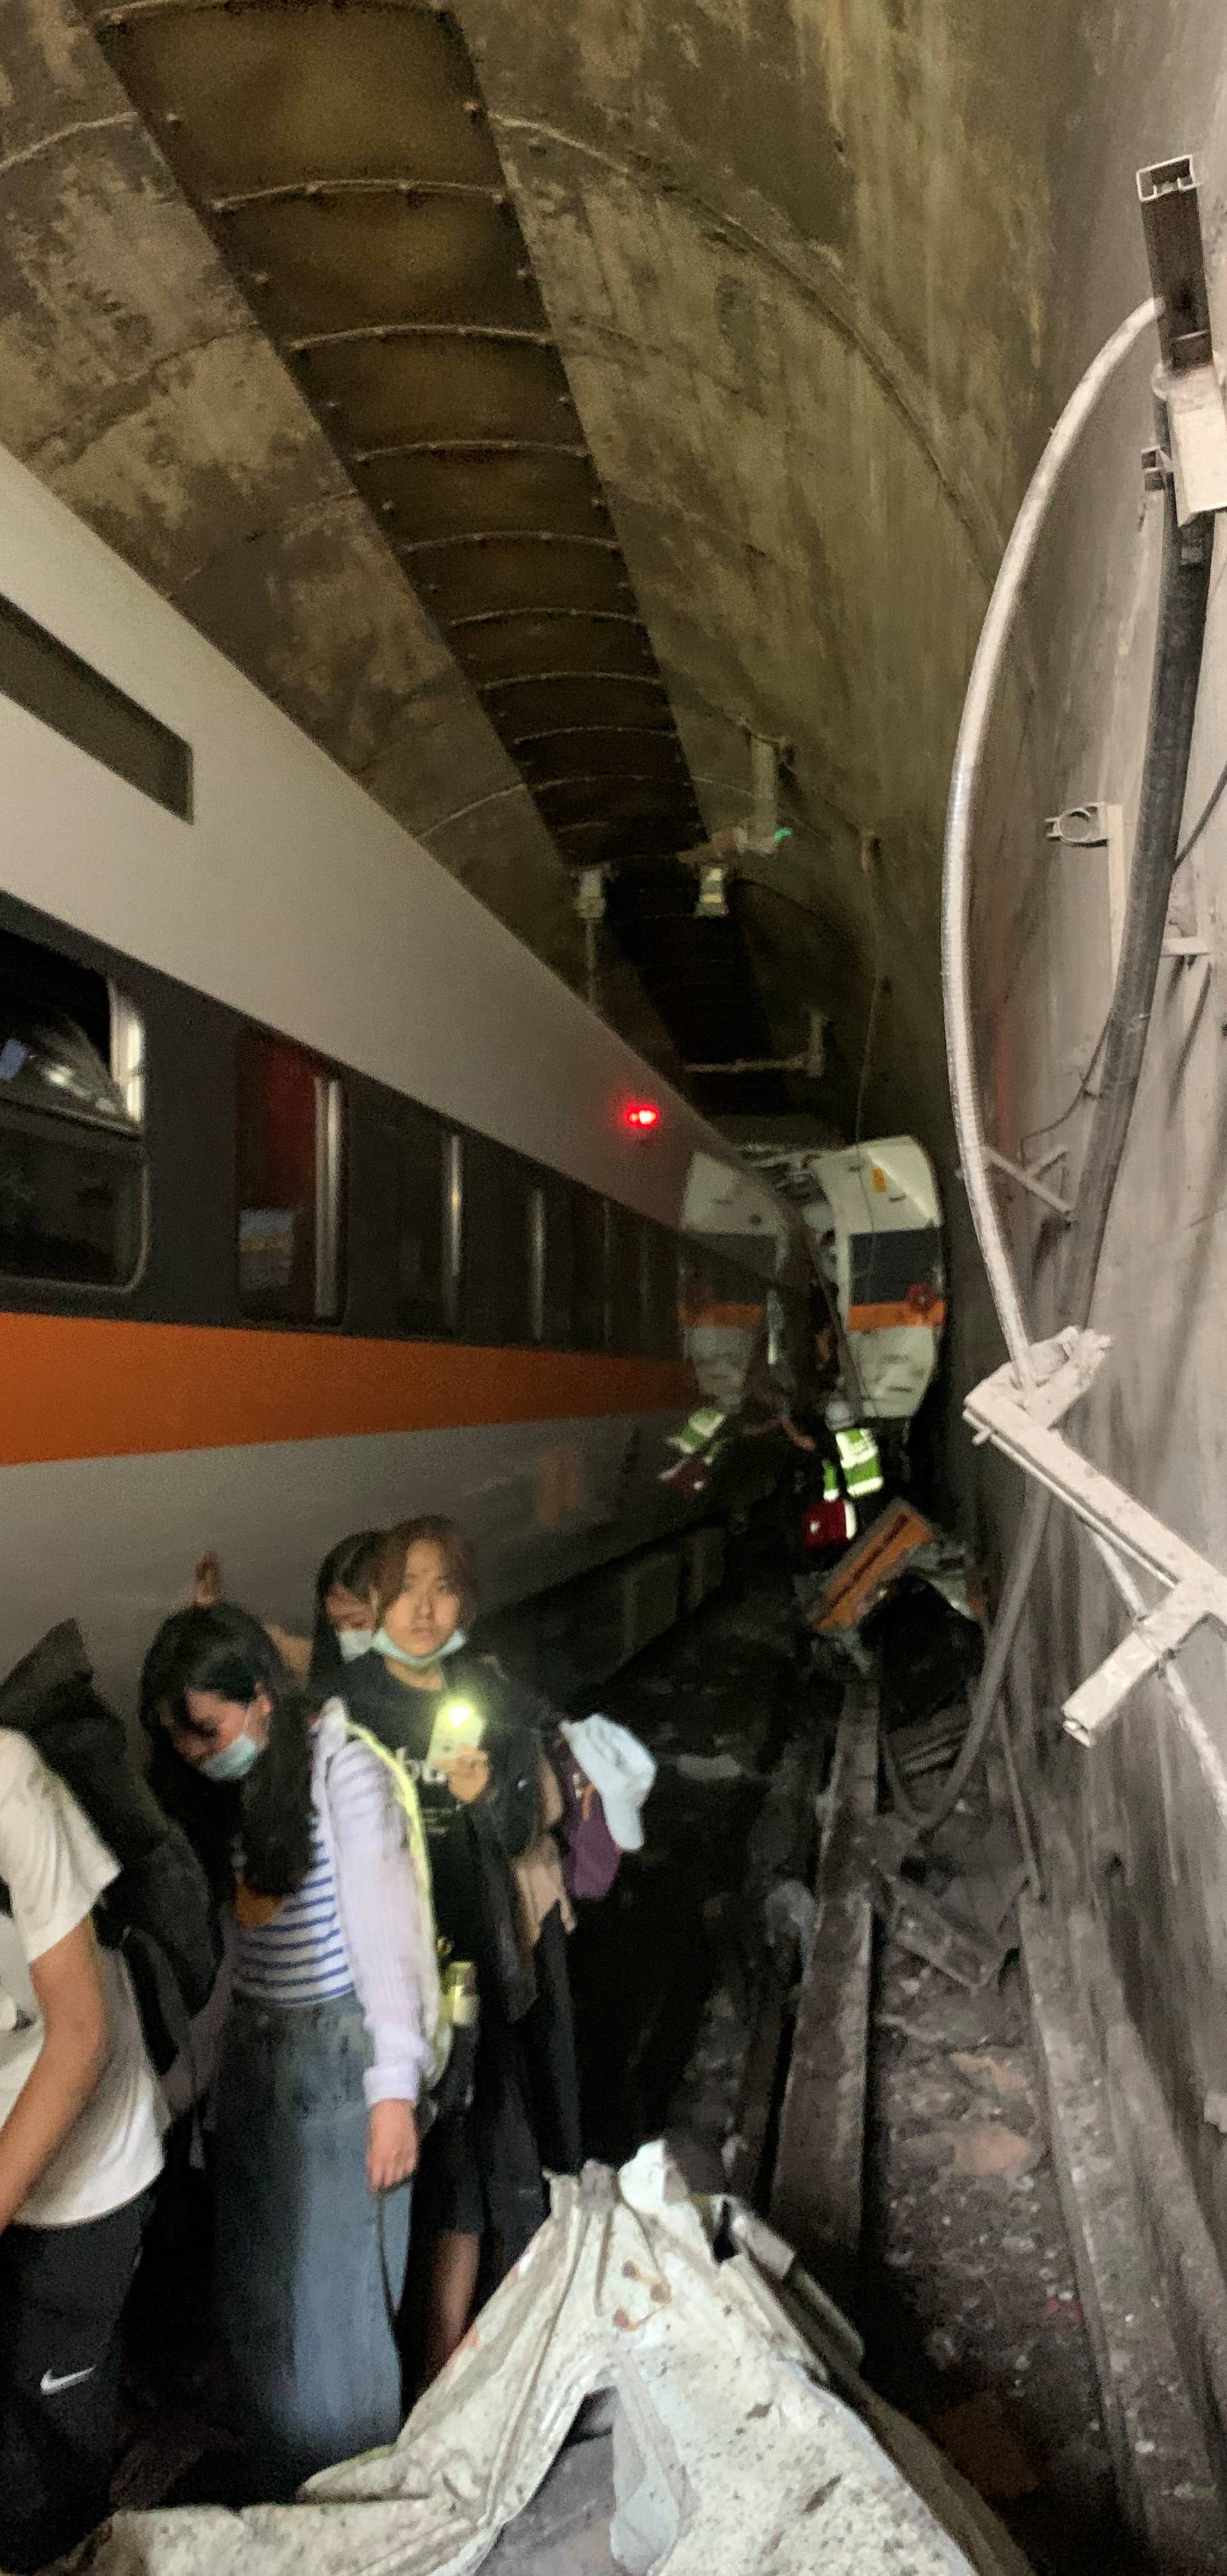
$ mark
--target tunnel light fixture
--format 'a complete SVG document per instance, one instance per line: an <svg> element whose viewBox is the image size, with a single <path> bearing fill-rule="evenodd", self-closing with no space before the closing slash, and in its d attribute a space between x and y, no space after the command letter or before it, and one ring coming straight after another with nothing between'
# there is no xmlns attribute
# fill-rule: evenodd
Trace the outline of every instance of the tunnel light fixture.
<svg viewBox="0 0 1227 2576"><path fill-rule="evenodd" d="M695 919L724 919L728 917L727 882L730 871L723 862L714 862L701 866L699 873L699 889L695 909Z"/></svg>
<svg viewBox="0 0 1227 2576"><path fill-rule="evenodd" d="M607 871L603 866L595 865L580 869L576 878L574 899L576 913L581 922L598 924L605 918L606 910L605 880Z"/></svg>
<svg viewBox="0 0 1227 2576"><path fill-rule="evenodd" d="M574 884L575 913L583 927L585 966L585 993L589 1008L598 1012L600 1005L599 947L598 934L606 915L606 883L608 868L603 864L595 864L579 869Z"/></svg>

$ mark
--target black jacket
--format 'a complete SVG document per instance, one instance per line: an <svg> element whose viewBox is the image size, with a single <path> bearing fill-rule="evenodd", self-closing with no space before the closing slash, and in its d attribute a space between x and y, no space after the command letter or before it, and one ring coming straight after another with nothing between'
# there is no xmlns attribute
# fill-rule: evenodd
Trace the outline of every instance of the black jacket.
<svg viewBox="0 0 1227 2576"><path fill-rule="evenodd" d="M166 2070L183 2039L187 2019L208 2001L220 1959L220 1943L205 1877L184 1833L168 1817L132 1760L122 1722L97 1691L78 1625L69 1620L53 1628L0 1682L0 1726L27 1737L50 1769L62 1779L120 1865L120 1874L94 1912L101 1938L123 1948L133 1974L148 2046L160 2073Z"/></svg>
<svg viewBox="0 0 1227 2576"><path fill-rule="evenodd" d="M518 2021L531 2005L536 1993L535 1972L519 1941L515 1892L508 1865L540 1832L539 1760L542 1744L534 1703L489 1660L463 1653L447 1661L445 1692L423 1692L398 1682L375 1651L349 1666L337 1695L355 1720L391 1749L423 1764L441 1699L460 1696L479 1705L485 1721L482 1749L489 1761L489 1784L480 1799L463 1806L445 1794L433 1802L428 1782L419 1782L431 1859L437 1926L455 1956L474 1958L484 2010L496 2003L508 2021Z"/></svg>

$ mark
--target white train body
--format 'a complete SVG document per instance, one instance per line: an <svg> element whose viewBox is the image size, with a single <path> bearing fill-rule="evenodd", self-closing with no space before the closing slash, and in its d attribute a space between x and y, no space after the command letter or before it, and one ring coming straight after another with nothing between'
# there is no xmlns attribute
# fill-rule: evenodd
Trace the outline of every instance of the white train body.
<svg viewBox="0 0 1227 2576"><path fill-rule="evenodd" d="M847 1391L856 1411L869 1420L907 1420L914 1415L934 1376L945 1317L945 1285L941 1207L935 1171L923 1147L913 1137L894 1136L835 1151L813 1152L805 1160L814 1195L806 1197L801 1210L814 1242L816 1260L834 1290L845 1338Z"/></svg>
<svg viewBox="0 0 1227 2576"><path fill-rule="evenodd" d="M0 456L0 1540L0 1672L59 1617L80 1618L104 1684L128 1704L142 1650L206 1544L218 1548L234 1596L291 1622L306 1618L313 1565L336 1536L426 1508L456 1513L476 1540L490 1602L512 1601L640 1542L678 1516L656 1473L693 1388L678 1302L691 1318L805 1279L796 1221L765 1184L580 1001L191 627L10 459ZM647 1097L661 1113L646 1135L625 1123L629 1104ZM107 1099L88 1066L110 1056Z"/></svg>

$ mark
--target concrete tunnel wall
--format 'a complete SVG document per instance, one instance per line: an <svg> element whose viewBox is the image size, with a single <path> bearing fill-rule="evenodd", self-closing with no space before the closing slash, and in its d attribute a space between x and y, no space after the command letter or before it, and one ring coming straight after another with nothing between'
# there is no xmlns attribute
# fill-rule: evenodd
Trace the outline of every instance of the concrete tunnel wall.
<svg viewBox="0 0 1227 2576"><path fill-rule="evenodd" d="M1043 435L1083 362L1146 287L1134 169L1187 148L1200 169L1215 315L1227 346L1225 44L1215 0L1044 8L1008 0L577 0L571 8L463 0L458 10L550 317L710 824L746 810L745 725L793 745L790 804L800 826L775 879L812 917L751 897L755 966L782 1046L811 1000L833 1023L825 1115L848 1128L864 1068L866 1129L919 1131L943 1168L954 1262L948 1458L962 1513L998 1558L1019 1498L1015 1477L973 1467L956 1425L961 1392L1001 1356L950 1153L937 952L940 834L963 683L995 565ZM68 0L6 0L0 47L0 434L553 962L577 971L566 872L505 753ZM977 842L976 999L990 1128L1007 1154L1068 1103L1107 1007L1108 965L1102 862L1054 854L1042 817L1092 795L1135 806L1149 678L1158 531L1141 502L1136 453L1150 433L1145 354L1114 393L1063 498L1032 591L998 720ZM1105 1252L1095 1319L1115 1340L1087 1434L1093 1454L1218 1561L1227 1564L1221 1111L1224 957L1216 884L1227 848L1227 808L1202 842L1196 869L1208 962L1164 966L1139 1111ZM1226 2088L1227 1854L1203 1784L1158 1692L1139 1693L1102 1752L1088 1758L1058 1739L1053 1711L1121 1626L1085 1544L1057 1529L1023 1697L1046 1778L1061 1800L1221 2249L1227 2255L1227 2147L1200 2117L1205 2090ZM1189 808L1195 811L1225 754L1223 591L1217 579ZM1010 1213L1037 1331L1050 1325L1054 1242L1021 1199ZM1222 1647L1203 1641L1186 1665L1226 1757ZM662 1042L628 980L610 998L627 1035ZM1086 1108L1064 1130L1081 1154Z"/></svg>
<svg viewBox="0 0 1227 2576"><path fill-rule="evenodd" d="M1027 623L1040 683L1025 761L1009 714L996 727L994 812L1008 814L1002 842L980 832L976 953L983 1070L989 1118L1011 1157L1074 1098L1107 1010L1110 985L1105 858L1046 843L1042 818L1091 797L1122 804L1131 846L1147 718L1160 545L1158 505L1143 502L1137 458L1153 435L1148 340L1109 396L1060 498L1032 592ZM1224 1359L1224 1076L1227 816L1221 807L1181 874L1172 927L1205 936L1206 958L1162 963L1139 1100L1104 1250L1092 1320L1113 1348L1075 1435L1090 1456L1221 1567L1227 1564L1227 1370ZM1203 2116L1203 2099L1227 2080L1227 1850L1222 1819L1161 1684L1139 1688L1101 1747L1085 1754L1059 1733L1061 1699L1124 1632L1121 1608L1088 1542L1058 1514L1019 1692L1039 1763L1077 1852L1077 1883L1105 1925L1129 2005L1160 2079L1220 2256L1227 2253L1227 2148ZM1137 166L1189 150L1200 181L1212 309L1220 349L1227 326L1227 67L1221 11L1195 4L1160 13L1142 3L1107 14L1073 135L1063 191L1067 280L1057 373L1064 387L1148 287L1133 185ZM1227 599L1220 528L1185 821L1198 816L1227 756ZM1058 1232L1017 1192L1009 1202L1015 1251L1036 1332L1053 1330ZM1180 1661L1219 1757L1227 1761L1224 1640L1203 1631ZM993 1364L995 1337L964 1306L957 1368L961 1384ZM1076 1179L1091 1117L1087 1103L1043 1141L1072 1148L1055 1183ZM982 1498L999 1543L1017 1501L1003 1475L987 1481ZM1057 1851L1057 1888L1072 1892Z"/></svg>

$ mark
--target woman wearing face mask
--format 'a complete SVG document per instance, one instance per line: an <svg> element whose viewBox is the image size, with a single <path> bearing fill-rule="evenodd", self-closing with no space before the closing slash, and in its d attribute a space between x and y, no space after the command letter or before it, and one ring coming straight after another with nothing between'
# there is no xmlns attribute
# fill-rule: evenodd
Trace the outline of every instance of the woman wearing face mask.
<svg viewBox="0 0 1227 2576"><path fill-rule="evenodd" d="M462 1533L447 1519L425 1515L389 1533L376 1565L374 1649L346 1677L342 1693L352 1717L411 1765L416 1777L432 1871L436 1921L446 1962L476 1968L478 2014L472 2102L445 2114L430 2141L429 2174L435 2235L430 2266L422 2378L432 2379L464 2337L482 2273L488 2287L519 2257L546 2213L543 2148L555 2169L579 2169L578 2088L566 1982L564 1922L569 1922L557 1853L545 1827L562 1806L542 1749L543 1707L488 1660L467 1650L466 1625L476 1597L471 1555ZM553 2013L548 2088L538 2082L541 2054L530 2047L548 1984Z"/></svg>
<svg viewBox="0 0 1227 2576"><path fill-rule="evenodd" d="M244 1611L221 1604L179 1612L158 1631L142 1673L141 1714L155 1741L154 1769L232 1917L232 1986L215 2091L215 2294L243 2430L263 2494L285 2496L315 2470L396 2437L402 2419L399 2366L389 2309L398 2297L407 2259L418 2089L437 2074L438 1979L432 1930L383 1763L351 1736L335 1699L316 1714L294 1688L265 1629Z"/></svg>
<svg viewBox="0 0 1227 2576"><path fill-rule="evenodd" d="M315 1587L315 1614L308 1676L314 1689L338 1687L345 1668L370 1650L376 1618L372 1594L376 1562L384 1540L381 1532L365 1531L349 1535L328 1552L318 1570Z"/></svg>
<svg viewBox="0 0 1227 2576"><path fill-rule="evenodd" d="M318 1570L315 1583L315 1610L312 1636L303 1637L267 1620L264 1625L291 1677L316 1689L334 1683L346 1664L369 1650L374 1624L371 1587L375 1559L382 1543L382 1532L362 1531L342 1539L327 1553ZM219 1558L211 1551L198 1560L193 1580L192 1599L196 1607L214 1607L222 1601L224 1588Z"/></svg>

